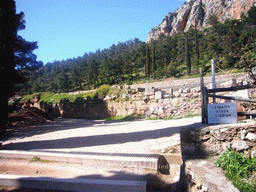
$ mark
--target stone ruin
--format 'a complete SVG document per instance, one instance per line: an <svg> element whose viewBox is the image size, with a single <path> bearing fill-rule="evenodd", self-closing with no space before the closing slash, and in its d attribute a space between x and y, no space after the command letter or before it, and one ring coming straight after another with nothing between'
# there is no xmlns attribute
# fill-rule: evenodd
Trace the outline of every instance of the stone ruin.
<svg viewBox="0 0 256 192"><path fill-rule="evenodd" d="M113 111L112 115L124 116L136 113L144 114L148 118L160 118L177 117L181 117L189 115L194 115L201 114L201 89L199 84L190 84L184 85L171 85L174 87L138 87L126 85L127 86L114 85L113 88L121 90L126 90L126 94L123 94L119 97L125 98L129 97L129 101L126 102L122 101L122 104L117 104L116 99L118 99L118 95L108 95L104 100L108 102L108 105L111 105ZM217 82L217 87L227 87L236 86L241 84L243 80L241 79L231 79L224 81ZM229 95L236 96L240 94L240 96L245 97L243 95L247 94L248 90L241 90L243 91L221 93L219 94L225 95ZM240 105L238 101L238 112L246 111L246 109ZM216 99L216 103L222 103L227 102L223 99ZM206 83L207 88L212 88L212 83ZM255 92L250 89L250 97ZM209 98L209 103L213 102L212 98Z"/></svg>
<svg viewBox="0 0 256 192"><path fill-rule="evenodd" d="M115 85L114 88L119 89L128 89L127 94L123 94L121 97L126 98L124 97L129 97L129 101L125 103L125 109L121 114L122 108L119 103L119 112L117 110L114 115L126 116L124 115L129 115L133 113L139 113L144 114L148 118L156 118L154 117L163 118L167 118L171 116L184 116L190 114L199 114L201 110L200 92L200 88L191 88L193 89L183 87L177 91L172 88L157 88L151 87L131 89L130 86L126 86L126 87ZM116 95L107 95L104 100L108 101L109 105L118 105L118 104L114 104L117 97Z"/></svg>

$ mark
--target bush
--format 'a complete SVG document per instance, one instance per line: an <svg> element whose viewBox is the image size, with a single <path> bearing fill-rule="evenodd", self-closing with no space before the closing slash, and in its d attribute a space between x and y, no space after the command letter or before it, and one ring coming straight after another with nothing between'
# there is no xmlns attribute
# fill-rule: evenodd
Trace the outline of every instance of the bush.
<svg viewBox="0 0 256 192"><path fill-rule="evenodd" d="M241 191L247 191L249 192L256 191L256 182L255 178L250 179L251 175L255 174L256 170L256 160L249 157L244 157L243 155L236 152L230 149L229 150L220 155L216 163L216 167L221 167L225 172L226 177L232 181L235 187L239 189Z"/></svg>
<svg viewBox="0 0 256 192"><path fill-rule="evenodd" d="M62 104L78 104L97 103L102 103L103 101L98 98L98 92L96 92L82 93L77 95L67 94L56 94L48 92L43 92L41 93L37 93L30 95L28 95L24 96L20 102L21 103L26 103L30 101L33 102L33 98L38 96L39 102L40 103L44 104L43 103L47 104L51 103Z"/></svg>
<svg viewBox="0 0 256 192"><path fill-rule="evenodd" d="M105 84L101 86L97 89L98 95L98 97L103 97L107 95L110 89L110 85L106 84Z"/></svg>

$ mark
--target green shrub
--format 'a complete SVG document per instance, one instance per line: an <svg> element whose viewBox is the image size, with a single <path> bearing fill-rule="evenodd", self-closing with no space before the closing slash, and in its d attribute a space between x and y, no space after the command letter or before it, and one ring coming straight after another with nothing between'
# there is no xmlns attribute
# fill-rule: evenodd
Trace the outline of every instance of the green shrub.
<svg viewBox="0 0 256 192"><path fill-rule="evenodd" d="M130 100L130 97L127 95L126 95L124 100L126 101L126 102Z"/></svg>
<svg viewBox="0 0 256 192"><path fill-rule="evenodd" d="M256 191L256 182L255 178L250 180L250 176L256 172L256 160L249 157L246 157L230 149L227 149L229 150L221 154L216 162L216 166L222 168L225 172L226 177L232 181L235 187L239 189L241 191L247 191L249 192Z"/></svg>
<svg viewBox="0 0 256 192"><path fill-rule="evenodd" d="M34 162L41 161L40 157L35 156L29 161Z"/></svg>
<svg viewBox="0 0 256 192"><path fill-rule="evenodd" d="M87 98L81 97L76 97L76 98L73 103L76 104L86 104L88 102Z"/></svg>
<svg viewBox="0 0 256 192"><path fill-rule="evenodd" d="M35 96L39 96L41 94L39 93L35 93L30 95L26 95L21 99L20 103L26 103L30 101L32 101L32 100Z"/></svg>
<svg viewBox="0 0 256 192"><path fill-rule="evenodd" d="M73 103L78 104L95 103L99 103L103 101L101 100L99 100L98 97L98 93L96 92L84 93L76 95L68 94L56 94L48 92L41 92L43 93L38 93L24 96L20 102L21 103L26 103L30 101L36 96L38 96L39 99L40 97L39 103L43 103L50 104L48 103L64 104Z"/></svg>
<svg viewBox="0 0 256 192"><path fill-rule="evenodd" d="M103 97L107 95L110 89L110 85L106 84L105 84L101 86L97 89L98 95L98 97Z"/></svg>

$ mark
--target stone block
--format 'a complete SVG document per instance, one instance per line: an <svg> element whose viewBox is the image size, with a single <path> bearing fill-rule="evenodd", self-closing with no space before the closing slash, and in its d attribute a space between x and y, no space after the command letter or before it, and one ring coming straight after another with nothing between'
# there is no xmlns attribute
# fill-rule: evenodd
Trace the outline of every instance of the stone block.
<svg viewBox="0 0 256 192"><path fill-rule="evenodd" d="M149 98L151 100L155 99L155 95L150 95Z"/></svg>
<svg viewBox="0 0 256 192"><path fill-rule="evenodd" d="M191 91L192 92L196 93L201 91L201 88L199 87L194 87L196 88L192 88Z"/></svg>
<svg viewBox="0 0 256 192"><path fill-rule="evenodd" d="M150 96L155 94L155 92L154 88L145 88L145 94L146 96Z"/></svg>
<svg viewBox="0 0 256 192"><path fill-rule="evenodd" d="M238 140L239 141L235 141L233 142L231 147L237 151L242 151L248 149L249 147L248 143L246 141L242 141Z"/></svg>
<svg viewBox="0 0 256 192"><path fill-rule="evenodd" d="M246 139L250 140L251 141L256 141L256 134L254 133L249 133L246 135Z"/></svg>
<svg viewBox="0 0 256 192"><path fill-rule="evenodd" d="M167 94L173 95L173 89L171 88L167 88L169 89L164 89L164 90L166 93Z"/></svg>
<svg viewBox="0 0 256 192"><path fill-rule="evenodd" d="M178 92L174 92L173 95L175 97L180 97L182 95Z"/></svg>
<svg viewBox="0 0 256 192"><path fill-rule="evenodd" d="M130 115L135 113L135 110L133 109L128 109L128 113L127 111L128 115Z"/></svg>
<svg viewBox="0 0 256 192"><path fill-rule="evenodd" d="M172 105L175 106L179 104L180 100L181 99L175 98L172 100Z"/></svg>
<svg viewBox="0 0 256 192"><path fill-rule="evenodd" d="M145 90L145 88L137 88L137 92L144 92Z"/></svg>
<svg viewBox="0 0 256 192"><path fill-rule="evenodd" d="M190 88L185 88L183 91L183 93L190 93L191 89L190 91Z"/></svg>
<svg viewBox="0 0 256 192"><path fill-rule="evenodd" d="M163 99L163 91L157 91L159 92L155 92L155 99Z"/></svg>
<svg viewBox="0 0 256 192"><path fill-rule="evenodd" d="M167 104L170 103L170 99L169 98L165 98L163 101L163 103Z"/></svg>
<svg viewBox="0 0 256 192"><path fill-rule="evenodd" d="M251 152L251 158L256 158L256 150L255 150Z"/></svg>
<svg viewBox="0 0 256 192"><path fill-rule="evenodd" d="M236 79L233 79L231 80L232 84L231 86L233 87L237 86L237 82Z"/></svg>
<svg viewBox="0 0 256 192"><path fill-rule="evenodd" d="M129 89L127 93L130 94L135 94L135 91L131 89Z"/></svg>
<svg viewBox="0 0 256 192"><path fill-rule="evenodd" d="M234 94L235 97L244 98L249 99L249 97L248 90L240 90L235 93Z"/></svg>
<svg viewBox="0 0 256 192"><path fill-rule="evenodd" d="M123 86L117 85L113 85L113 88L119 89L123 89Z"/></svg>

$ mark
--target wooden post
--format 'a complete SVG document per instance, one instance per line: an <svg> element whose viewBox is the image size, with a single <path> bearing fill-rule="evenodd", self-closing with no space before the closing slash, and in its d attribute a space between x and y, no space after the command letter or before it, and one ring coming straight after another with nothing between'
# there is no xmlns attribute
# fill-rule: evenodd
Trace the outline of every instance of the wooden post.
<svg viewBox="0 0 256 192"><path fill-rule="evenodd" d="M200 79L201 91L204 86L203 73L202 68L200 68Z"/></svg>
<svg viewBox="0 0 256 192"><path fill-rule="evenodd" d="M208 88L204 87L202 89L202 124L208 124L208 96L207 89Z"/></svg>
<svg viewBox="0 0 256 192"><path fill-rule="evenodd" d="M200 69L200 81L201 95L201 114L202 120L201 121L203 125L204 123L204 104L203 99L204 101L203 97L204 99L203 90L204 85L202 84L204 84L203 81L203 72L201 67Z"/></svg>

